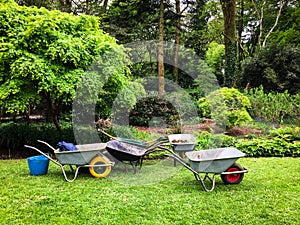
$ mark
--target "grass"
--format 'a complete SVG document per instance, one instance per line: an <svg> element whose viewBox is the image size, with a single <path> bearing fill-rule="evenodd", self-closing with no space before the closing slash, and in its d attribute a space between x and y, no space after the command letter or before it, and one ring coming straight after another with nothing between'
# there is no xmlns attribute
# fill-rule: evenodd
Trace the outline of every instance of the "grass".
<svg viewBox="0 0 300 225"><path fill-rule="evenodd" d="M192 173L186 169L178 167L170 171L171 177L153 182L145 182L153 179L162 173L153 164L149 164L135 175L117 176L119 168L113 168L111 173L107 178L101 179L92 178L89 174L80 174L76 181L72 183L65 182L59 167L51 162L48 174L41 176L30 176L26 160L0 160L0 212L1 224L129 224L252 224L300 224L300 158L241 158L238 162L249 169L249 173L245 174L244 180L238 185L224 185L218 175L216 182L216 189L212 192L204 192L194 178Z"/></svg>

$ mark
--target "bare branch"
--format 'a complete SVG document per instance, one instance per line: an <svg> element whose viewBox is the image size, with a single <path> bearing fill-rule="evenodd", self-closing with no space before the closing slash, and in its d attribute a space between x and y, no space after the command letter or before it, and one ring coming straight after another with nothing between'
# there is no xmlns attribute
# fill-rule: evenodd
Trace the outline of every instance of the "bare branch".
<svg viewBox="0 0 300 225"><path fill-rule="evenodd" d="M255 2L253 1L255 0L252 0L252 3L254 7L256 13L259 18L260 18L260 14L259 13Z"/></svg>
<svg viewBox="0 0 300 225"><path fill-rule="evenodd" d="M273 31L277 25L281 14L282 9L285 3L285 1L284 0L280 0L280 6L278 11L277 14L275 22L273 26L269 31L264 40L263 43L262 47L265 47L266 43L266 42Z"/></svg>

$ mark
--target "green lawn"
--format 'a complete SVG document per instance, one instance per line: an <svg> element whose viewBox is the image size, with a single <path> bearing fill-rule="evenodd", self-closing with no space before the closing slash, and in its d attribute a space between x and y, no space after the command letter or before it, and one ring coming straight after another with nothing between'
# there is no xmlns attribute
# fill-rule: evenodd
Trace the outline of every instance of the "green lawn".
<svg viewBox="0 0 300 225"><path fill-rule="evenodd" d="M171 169L165 173L173 175L167 179L155 180L153 179L163 172L151 167L152 175L147 171L147 165L137 174L134 179L132 175L118 176L113 167L111 174L107 178L101 179L92 178L89 174L80 174L76 181L72 183L65 182L59 167L50 162L49 174L41 176L30 176L26 160L0 160L0 224L119 224L252 224L300 224L300 158L242 158L237 161L249 169L249 173L245 174L244 180L238 185L224 185L219 176L217 178L215 191L211 192L204 192L194 178L192 173L184 168ZM155 182L147 184L147 179ZM142 185L138 182L140 178Z"/></svg>

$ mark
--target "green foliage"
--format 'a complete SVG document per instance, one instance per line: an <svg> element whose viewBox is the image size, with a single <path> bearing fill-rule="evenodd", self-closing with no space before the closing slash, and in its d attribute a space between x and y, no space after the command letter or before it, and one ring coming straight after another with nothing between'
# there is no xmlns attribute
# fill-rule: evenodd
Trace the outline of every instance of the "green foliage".
<svg viewBox="0 0 300 225"><path fill-rule="evenodd" d="M208 21L210 10L209 12L209 7L206 6L206 2L204 1L191 1L189 2L190 6L188 12L188 18L186 26L190 32L186 32L183 36L183 40L186 47L193 49L198 56L202 58L204 58L206 50L207 50L207 44L209 40L209 38L207 38L208 34L208 25Z"/></svg>
<svg viewBox="0 0 300 225"><path fill-rule="evenodd" d="M157 29L154 28L159 26L157 21L158 17L159 3L156 1L147 1L147 2L139 0L116 0L118 1L113 1L109 8L105 17L104 21L107 26L103 28L108 32L112 34L122 43L129 43L136 40L152 40L156 38L157 33Z"/></svg>
<svg viewBox="0 0 300 225"><path fill-rule="evenodd" d="M236 145L237 148L243 152L248 156L253 157L279 157L288 156L299 157L300 155L300 142L291 143L283 139L279 138L276 138L272 139L253 139L248 141L244 141L237 144Z"/></svg>
<svg viewBox="0 0 300 225"><path fill-rule="evenodd" d="M225 49L223 44L219 44L215 42L211 42L207 51L206 52L205 58L205 62L209 65L212 70L212 71L216 76L218 80L220 85L222 85L224 82L224 76L222 72L224 69L224 61Z"/></svg>
<svg viewBox="0 0 300 225"><path fill-rule="evenodd" d="M299 5L300 7L299 1L297 1L295 6L294 7L290 7L285 10L283 15L280 19L281 28L282 27L286 28L284 29L278 29L271 35L270 40L272 43L287 44L292 44L298 47L300 47L300 11Z"/></svg>
<svg viewBox="0 0 300 225"><path fill-rule="evenodd" d="M225 61L224 86L228 87L232 87L235 86L237 79L237 49L236 45L237 43L231 40L227 47L225 46ZM234 35L233 37L230 37L228 38L234 40ZM235 35L235 33L232 34Z"/></svg>
<svg viewBox="0 0 300 225"><path fill-rule="evenodd" d="M210 117L216 121L217 125L222 126L231 127L240 125L245 122L251 121L251 118L247 111L250 106L250 102L248 98L236 89L232 88L222 88L216 91L215 91L210 94L205 98L199 98L199 107L202 112L203 116Z"/></svg>
<svg viewBox="0 0 300 225"><path fill-rule="evenodd" d="M272 137L278 137L283 139L287 141L293 142L294 141L299 141L300 139L300 128L298 127L279 127L281 128L275 129L270 130L269 136Z"/></svg>
<svg viewBox="0 0 300 225"><path fill-rule="evenodd" d="M206 149L216 148L223 147L230 147L234 146L237 141L238 140L234 137L229 136L224 134L213 134L209 132L205 131L201 131L196 137L197 146L196 147L197 150Z"/></svg>
<svg viewBox="0 0 300 225"><path fill-rule="evenodd" d="M157 121L158 124L154 125L156 126L160 126L160 123L168 124L172 124L178 120L178 114L175 107L168 101L166 99L158 97L148 97L138 100L136 106L132 110L130 113L130 125L143 126L149 126L149 122L153 119L158 117L163 121ZM151 121L154 122L155 124L155 121Z"/></svg>
<svg viewBox="0 0 300 225"><path fill-rule="evenodd" d="M299 118L299 94L295 95L289 94L287 90L282 93L276 92L264 93L264 89L261 85L259 88L254 88L249 90L246 94L251 102L251 106L250 113L253 118L257 118L260 121L264 121L268 123L282 124L286 118Z"/></svg>
<svg viewBox="0 0 300 225"><path fill-rule="evenodd" d="M241 139L235 146L244 153L248 156L253 157L280 157L287 156L300 157L300 129L297 127L284 127L277 129L271 130L269 135L262 137L254 138L250 140L245 140Z"/></svg>
<svg viewBox="0 0 300 225"><path fill-rule="evenodd" d="M285 45L277 45L273 44L268 47L265 47L252 58L250 58L245 62L243 66L242 79L242 85L245 87L248 83L252 87L258 87L261 85L263 85L265 91L268 92L274 91L283 92L287 90L289 93L294 94L298 93L300 88L300 48L292 47Z"/></svg>
<svg viewBox="0 0 300 225"><path fill-rule="evenodd" d="M72 127L70 123L62 123L63 132L61 134L58 132L53 124L45 123L34 123L30 124L24 123L15 123L11 122L7 123L0 123L0 148L8 149L17 151L20 150L24 150L24 144L36 146L38 140L42 140L46 141L50 144L55 147L58 142L61 141L71 142L75 143Z"/></svg>
<svg viewBox="0 0 300 225"><path fill-rule="evenodd" d="M250 157L287 157L285 156L300 157L300 127L280 127L282 128L274 129L270 130L269 134L265 136L248 135L244 138L238 138L230 136L223 134L213 134L209 132L205 131L200 132L196 137L197 143L197 150L214 148L223 147L235 147Z"/></svg>
<svg viewBox="0 0 300 225"><path fill-rule="evenodd" d="M1 23L0 28L0 63L1 67L0 72L0 106L5 108L9 112L19 113L26 112L30 106L34 106L43 100L50 106L49 111L53 117L59 116L62 104L70 105L75 96L76 90L84 72L86 76L90 76L89 80L94 80L94 82L86 82L83 86L90 90L99 91L99 86L102 87L110 75L112 84L107 84L110 88L102 90L102 95L108 99L107 106L113 97L111 94L116 92L122 87L124 82L128 80L126 76L128 61L126 61L126 56L122 47L116 44L115 39L104 33L99 29L98 18L84 15L77 16L57 11L49 11L43 8L39 9L26 7L21 7L14 4L3 4L0 8L0 19ZM97 61L97 68L89 68L89 66ZM96 69L92 74L91 70Z"/></svg>
<svg viewBox="0 0 300 225"><path fill-rule="evenodd" d="M116 99L110 99L113 100L110 105L106 106L102 105L104 104L99 103L99 114L103 116L102 117L103 119L104 110L107 109L108 113L107 112L107 117L112 116L114 120L114 124L116 124L120 125L124 124L124 119L134 107L136 105L137 99L142 97L146 95L145 89L141 83L137 81L132 81L130 82L124 82L124 87L118 92L120 93L113 92L112 91L111 96L116 95ZM102 102L104 103L105 96L101 96ZM111 106L112 104L113 106L113 112L110 112ZM110 101L106 101L106 104L111 102ZM114 89L111 90L114 91Z"/></svg>

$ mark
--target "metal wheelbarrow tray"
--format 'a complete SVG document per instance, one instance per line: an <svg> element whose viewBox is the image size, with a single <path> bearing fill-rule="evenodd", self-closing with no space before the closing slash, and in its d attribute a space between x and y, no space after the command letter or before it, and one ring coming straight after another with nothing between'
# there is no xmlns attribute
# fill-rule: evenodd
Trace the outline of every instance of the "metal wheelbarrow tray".
<svg viewBox="0 0 300 225"><path fill-rule="evenodd" d="M193 173L197 181L199 181L205 191L213 191L215 187L215 179L216 175L220 174L222 179L225 184L238 184L243 180L244 174L249 171L235 162L241 157L245 157L245 154L235 148L220 148L204 150L196 151L190 151L185 153L189 160L189 163L185 162L182 158L173 152L166 148L160 147L161 149L166 150L170 152L168 155L176 160ZM207 178L211 183L211 187L209 188L206 186L205 181ZM204 178L201 177L201 173L205 174ZM208 175L212 173L212 176Z"/></svg>
<svg viewBox="0 0 300 225"><path fill-rule="evenodd" d="M106 176L110 173L111 169L115 162L112 162L100 152L106 149L106 143L99 143L80 145L76 145L77 150L73 151L61 151L52 147L51 145L46 142L38 140L38 142L42 143L48 146L55 154L56 160L52 158L47 154L36 148L31 146L25 145L25 147L30 148L35 150L46 157L54 163L59 166L60 166L65 180L69 182L73 182L77 178L78 174L80 168L84 167L88 167L91 175L97 178L101 178ZM64 165L69 165L74 175L72 179L69 179L66 174ZM74 172L72 165L76 165L76 169Z"/></svg>
<svg viewBox="0 0 300 225"><path fill-rule="evenodd" d="M120 161L124 163L129 162L133 168L134 169L134 173L136 173L136 168L138 165L142 166L143 158L147 155L154 151L155 148L158 147L161 142L158 141L158 142L148 147L144 147L138 146L137 145L117 140L114 140L107 142L106 150L115 158Z"/></svg>
<svg viewBox="0 0 300 225"><path fill-rule="evenodd" d="M197 151L186 152L185 155L188 157L190 165L195 171L203 173L216 173L216 174L224 172L227 169L232 165L234 164L236 160L240 158L245 156L245 154L238 150L234 148L215 148L217 149L213 149Z"/></svg>
<svg viewBox="0 0 300 225"><path fill-rule="evenodd" d="M169 142L171 144L174 151L190 151L194 150L196 143L195 137L191 134L173 134L168 136Z"/></svg>

